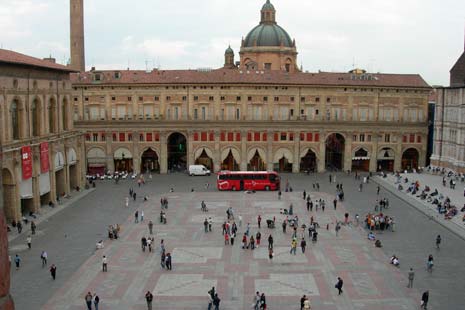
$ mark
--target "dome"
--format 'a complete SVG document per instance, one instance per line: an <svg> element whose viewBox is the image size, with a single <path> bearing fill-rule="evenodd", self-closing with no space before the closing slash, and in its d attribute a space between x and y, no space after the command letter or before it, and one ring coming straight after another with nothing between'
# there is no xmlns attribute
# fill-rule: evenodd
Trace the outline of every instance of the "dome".
<svg viewBox="0 0 465 310"><path fill-rule="evenodd" d="M225 50L225 54L230 54L234 55L234 52L230 46Z"/></svg>
<svg viewBox="0 0 465 310"><path fill-rule="evenodd" d="M244 47L254 47L256 41L256 46L281 46L281 41L285 47L292 47L293 43L289 35L283 28L276 24L270 24L262 23L250 31L246 37L244 43ZM267 5L268 3L264 4Z"/></svg>

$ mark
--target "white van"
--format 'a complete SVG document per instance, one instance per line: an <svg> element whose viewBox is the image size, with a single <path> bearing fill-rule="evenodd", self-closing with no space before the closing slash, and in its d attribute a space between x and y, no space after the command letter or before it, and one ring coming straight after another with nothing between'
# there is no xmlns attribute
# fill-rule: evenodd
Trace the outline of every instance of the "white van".
<svg viewBox="0 0 465 310"><path fill-rule="evenodd" d="M203 165L190 165L188 171L190 176L197 175L206 175L208 176L212 173Z"/></svg>

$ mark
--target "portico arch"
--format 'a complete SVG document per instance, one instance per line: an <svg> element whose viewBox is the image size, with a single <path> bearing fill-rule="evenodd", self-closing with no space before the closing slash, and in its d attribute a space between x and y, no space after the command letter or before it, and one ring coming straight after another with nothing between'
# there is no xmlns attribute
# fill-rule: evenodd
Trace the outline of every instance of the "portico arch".
<svg viewBox="0 0 465 310"><path fill-rule="evenodd" d="M281 172L292 172L292 168L293 158L292 152L288 149L284 148L279 148L275 153L273 158L274 170Z"/></svg>
<svg viewBox="0 0 465 310"><path fill-rule="evenodd" d="M355 149L354 150L352 154L352 171L363 171L368 172L369 168L370 158L368 150L365 150L367 149L363 147L359 147Z"/></svg>
<svg viewBox="0 0 465 310"><path fill-rule="evenodd" d="M87 160L87 173L90 175L94 175L98 174L101 175L105 173L106 167L106 155L104 150L98 147L94 147L92 148L88 149L86 158Z"/></svg>
<svg viewBox="0 0 465 310"><path fill-rule="evenodd" d="M133 156L129 149L128 149L124 147L119 147L121 148L116 149L113 156L114 159L114 163L115 171L122 172L132 172L133 170Z"/></svg>
<svg viewBox="0 0 465 310"><path fill-rule="evenodd" d="M65 179L65 161L64 156L62 152L59 151L55 153L54 160L55 182L56 193L60 198L66 192L65 189L66 180Z"/></svg>
<svg viewBox="0 0 465 310"><path fill-rule="evenodd" d="M345 144L345 139L343 135L338 133L331 133L326 139L325 143L326 147L325 154L325 158L326 168L332 170L339 170L343 169L344 158Z"/></svg>
<svg viewBox="0 0 465 310"><path fill-rule="evenodd" d="M303 149L300 155L300 171L303 172L315 172L317 169L317 159L316 152L311 148L308 147Z"/></svg>
<svg viewBox="0 0 465 310"><path fill-rule="evenodd" d="M401 164L402 170L405 170L410 171L414 169L418 169L419 157L419 151L415 148L412 147L405 150L402 155L402 160Z"/></svg>
<svg viewBox="0 0 465 310"><path fill-rule="evenodd" d="M159 157L157 152L154 148L150 147L148 147L142 152L141 157L141 167L140 169L141 173L154 172L160 172L160 168Z"/></svg>
<svg viewBox="0 0 465 310"><path fill-rule="evenodd" d="M221 159L222 163L221 170L238 171L240 170L240 165L239 167L240 159L240 154L238 150L234 147L227 147L222 150L221 155Z"/></svg>
<svg viewBox="0 0 465 310"><path fill-rule="evenodd" d="M205 147L198 147L194 154L195 164L199 165L203 165L208 169L211 171L214 171L213 158L213 153L209 148Z"/></svg>
<svg viewBox="0 0 465 310"><path fill-rule="evenodd" d="M379 150L377 157L377 171L384 171L393 172L394 170L395 155L395 151L392 148L388 147L384 147Z"/></svg>
<svg viewBox="0 0 465 310"><path fill-rule="evenodd" d="M247 158L248 162L248 168L246 169L253 171L262 171L266 170L266 153L262 148L254 147L255 148L251 148L248 152Z"/></svg>
<svg viewBox="0 0 465 310"><path fill-rule="evenodd" d="M168 170L173 171L182 171L186 170L187 160L187 139L185 135L178 132L173 132L168 137L168 166Z"/></svg>

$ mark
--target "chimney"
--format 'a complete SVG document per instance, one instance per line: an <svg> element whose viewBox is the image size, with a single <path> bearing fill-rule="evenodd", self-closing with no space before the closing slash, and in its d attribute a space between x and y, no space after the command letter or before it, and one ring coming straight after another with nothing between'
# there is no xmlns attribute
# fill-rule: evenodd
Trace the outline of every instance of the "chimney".
<svg viewBox="0 0 465 310"><path fill-rule="evenodd" d="M50 56L51 57L43 58L44 62L45 61L52 63L56 63L56 59Z"/></svg>

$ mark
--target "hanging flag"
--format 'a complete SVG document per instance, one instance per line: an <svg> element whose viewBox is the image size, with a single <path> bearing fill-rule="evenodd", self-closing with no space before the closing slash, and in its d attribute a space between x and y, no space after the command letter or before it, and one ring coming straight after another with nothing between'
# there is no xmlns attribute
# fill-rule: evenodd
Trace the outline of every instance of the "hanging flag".
<svg viewBox="0 0 465 310"><path fill-rule="evenodd" d="M44 142L40 144L40 157L41 173L45 173L48 172L50 167L49 162L49 146L48 142Z"/></svg>
<svg viewBox="0 0 465 310"><path fill-rule="evenodd" d="M22 160L22 176L23 180L27 180L31 178L32 178L32 151L31 146L24 146L21 148Z"/></svg>

